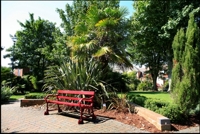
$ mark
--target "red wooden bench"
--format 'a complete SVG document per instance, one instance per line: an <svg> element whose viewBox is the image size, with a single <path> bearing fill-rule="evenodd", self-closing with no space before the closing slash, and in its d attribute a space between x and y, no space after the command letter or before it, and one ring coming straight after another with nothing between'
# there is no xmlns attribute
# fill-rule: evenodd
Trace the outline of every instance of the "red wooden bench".
<svg viewBox="0 0 200 134"><path fill-rule="evenodd" d="M47 105L46 110L44 113L44 115L49 115L49 111L52 111L48 109L48 104L51 103L57 104L58 108L58 112L62 112L61 107L60 109L59 105L65 105L69 106L76 107L80 108L80 118L78 122L78 124L83 124L83 119L87 117L87 118L91 116L93 121L97 118L96 117L94 114L93 107L94 99L94 95L95 95L94 91L87 91L65 90L59 90L58 89L57 94L50 94L45 97L46 107ZM88 112L89 116L83 116L83 113L84 109L88 109Z"/></svg>

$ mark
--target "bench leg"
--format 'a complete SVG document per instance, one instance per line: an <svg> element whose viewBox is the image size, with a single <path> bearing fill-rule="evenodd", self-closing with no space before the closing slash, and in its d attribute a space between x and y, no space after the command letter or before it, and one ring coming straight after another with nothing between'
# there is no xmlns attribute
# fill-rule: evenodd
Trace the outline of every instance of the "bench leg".
<svg viewBox="0 0 200 134"><path fill-rule="evenodd" d="M48 107L48 103L46 103L46 112L45 110L44 115L49 115Z"/></svg>
<svg viewBox="0 0 200 134"><path fill-rule="evenodd" d="M79 118L78 124L83 124L84 123L83 120L83 116L82 118L83 112L84 109L80 108L80 120Z"/></svg>
<svg viewBox="0 0 200 134"><path fill-rule="evenodd" d="M95 116L93 108L91 108L92 120L95 121L96 120L96 116Z"/></svg>
<svg viewBox="0 0 200 134"><path fill-rule="evenodd" d="M58 108L58 112L62 112L61 107L60 109L59 104L57 104Z"/></svg>

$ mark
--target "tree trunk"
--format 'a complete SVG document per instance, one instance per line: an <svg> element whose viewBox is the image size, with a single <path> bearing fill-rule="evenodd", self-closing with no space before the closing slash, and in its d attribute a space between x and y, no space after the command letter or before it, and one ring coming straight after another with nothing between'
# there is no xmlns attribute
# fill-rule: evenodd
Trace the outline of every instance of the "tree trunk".
<svg viewBox="0 0 200 134"><path fill-rule="evenodd" d="M171 82L172 68L173 64L171 60L169 60L168 63L168 82L169 84L167 92L170 92L171 88Z"/></svg>
<svg viewBox="0 0 200 134"><path fill-rule="evenodd" d="M158 91L157 84L157 76L155 75L153 75L153 89L154 91Z"/></svg>

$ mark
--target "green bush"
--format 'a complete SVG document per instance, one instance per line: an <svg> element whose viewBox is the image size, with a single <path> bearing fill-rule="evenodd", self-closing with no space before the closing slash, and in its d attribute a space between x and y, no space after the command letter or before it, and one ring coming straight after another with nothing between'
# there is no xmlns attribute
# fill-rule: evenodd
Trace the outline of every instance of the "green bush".
<svg viewBox="0 0 200 134"><path fill-rule="evenodd" d="M107 68L106 73L107 74L105 74L100 78L107 83L108 83L113 87L111 88L115 88L116 90L116 92L128 92L129 90L126 86L126 82L125 78L126 80L125 76L118 72L113 72L111 69Z"/></svg>
<svg viewBox="0 0 200 134"><path fill-rule="evenodd" d="M31 75L30 78L31 83L34 89L38 89L37 80L37 78Z"/></svg>
<svg viewBox="0 0 200 134"><path fill-rule="evenodd" d="M180 109L177 105L171 104L167 102L164 102L159 99L152 99L150 98L146 100L145 103L144 107L155 112L160 114L164 116L169 118L171 122L175 123L178 122L183 121L184 118L182 113Z"/></svg>
<svg viewBox="0 0 200 134"><path fill-rule="evenodd" d="M177 105L171 104L168 102L163 101L159 99L146 98L145 96L136 95L132 94L129 94L127 97L129 101L135 103L148 109L155 112L160 114L164 116L169 118L171 122L175 123L178 122L183 121L184 118L182 113L180 109ZM197 115L199 114L199 107L197 106L198 107L194 110L190 112L192 113L196 113L194 114Z"/></svg>
<svg viewBox="0 0 200 134"><path fill-rule="evenodd" d="M13 93L13 89L8 86L3 85L2 87L1 85L1 102L5 102L9 100L9 99Z"/></svg>
<svg viewBox="0 0 200 134"><path fill-rule="evenodd" d="M11 74L11 68L9 67L5 67L1 66L1 82L5 80L7 80L12 79L10 78L14 76Z"/></svg>
<svg viewBox="0 0 200 134"><path fill-rule="evenodd" d="M149 98L145 101L144 107L156 112L158 110L163 107L167 107L169 104L169 102L165 102L159 99L155 99Z"/></svg>
<svg viewBox="0 0 200 134"><path fill-rule="evenodd" d="M163 86L163 90L162 88L163 91L168 91L169 86L169 82L170 81L166 80Z"/></svg>
<svg viewBox="0 0 200 134"><path fill-rule="evenodd" d="M140 83L139 83L137 87L137 90L141 91L145 91L153 89L152 88L152 83L149 81L144 81Z"/></svg>
<svg viewBox="0 0 200 134"><path fill-rule="evenodd" d="M191 109L189 113L189 115L193 115L198 116L200 115L200 104L198 104L195 109Z"/></svg>
<svg viewBox="0 0 200 134"><path fill-rule="evenodd" d="M179 105L172 104L168 102L163 101L159 99L147 98L144 96L136 95L132 94L128 94L127 98L129 101L139 105L164 116L169 118L171 122L176 123L184 120L184 117L180 109L181 108L177 106ZM199 106L196 106L198 107L190 112L194 114L196 115L199 115Z"/></svg>
<svg viewBox="0 0 200 134"><path fill-rule="evenodd" d="M138 84L140 83L140 80L137 79L136 74L138 72L134 71L130 71L132 72L126 72L122 74L124 77L124 79L126 83L126 87L129 91L133 91L137 89Z"/></svg>
<svg viewBox="0 0 200 134"><path fill-rule="evenodd" d="M137 104L143 107L144 107L145 102L147 98L144 96L136 95L130 94L128 95L127 96L128 100L133 103Z"/></svg>
<svg viewBox="0 0 200 134"><path fill-rule="evenodd" d="M38 95L40 94L36 95L28 94L26 96L25 94L25 99L44 99L45 95L42 94Z"/></svg>
<svg viewBox="0 0 200 134"><path fill-rule="evenodd" d="M171 104L170 105L162 107L162 108L156 110L156 112L164 116L169 118L172 123L174 123L179 122L184 120L184 117L180 109L177 105Z"/></svg>

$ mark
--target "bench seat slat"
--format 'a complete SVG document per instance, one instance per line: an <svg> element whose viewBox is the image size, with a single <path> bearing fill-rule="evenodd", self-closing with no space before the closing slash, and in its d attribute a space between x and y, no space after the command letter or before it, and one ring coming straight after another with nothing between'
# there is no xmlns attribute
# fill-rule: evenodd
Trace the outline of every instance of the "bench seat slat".
<svg viewBox="0 0 200 134"><path fill-rule="evenodd" d="M72 97L64 96L60 96L58 95L59 100L60 99L71 100L80 100L80 98L76 97ZM92 100L88 98L88 100L85 100L83 101L92 102Z"/></svg>
<svg viewBox="0 0 200 134"><path fill-rule="evenodd" d="M48 100L48 103L54 103L62 105L76 106L80 106L79 105L78 103L74 103L61 101L52 100ZM81 107L84 108L88 108L93 107L91 105L83 104L81 104Z"/></svg>
<svg viewBox="0 0 200 134"><path fill-rule="evenodd" d="M68 94L77 94L88 95L92 95L92 96L96 93L93 91L82 91L68 90L59 90L57 91L58 95L59 93L63 94L61 93Z"/></svg>

